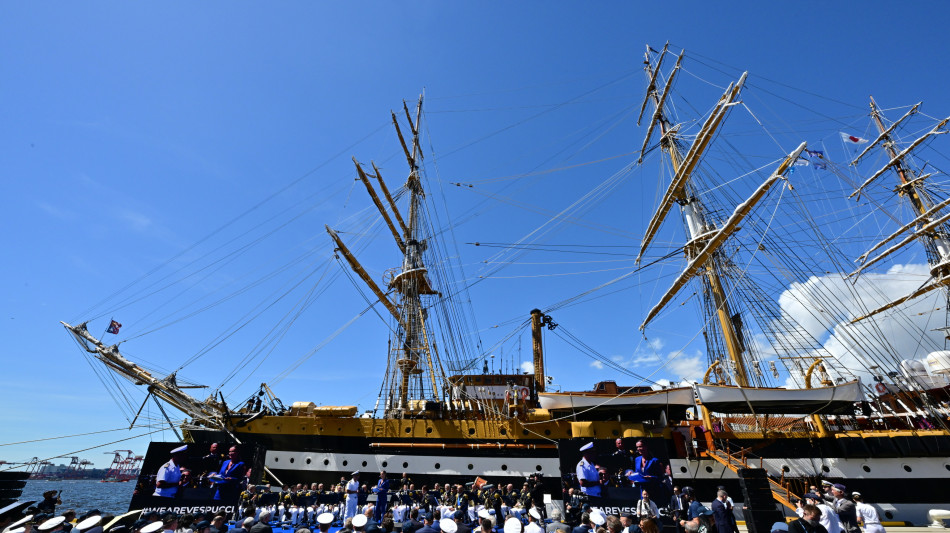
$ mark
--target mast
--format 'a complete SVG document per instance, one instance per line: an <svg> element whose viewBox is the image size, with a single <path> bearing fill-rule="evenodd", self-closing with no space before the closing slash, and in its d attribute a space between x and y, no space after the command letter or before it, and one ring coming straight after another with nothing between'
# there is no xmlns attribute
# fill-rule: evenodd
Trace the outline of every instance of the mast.
<svg viewBox="0 0 950 533"><path fill-rule="evenodd" d="M408 214L404 217L400 212L377 167L373 164L374 176L382 192L383 201L360 164L354 159L358 175L392 235L402 257L400 266L387 272L386 292L373 281L356 258L346 247L337 233L328 227L328 232L353 271L357 273L393 317L395 340L391 342L388 367L392 373L386 377L383 392L386 417L402 417L413 407L413 400L442 399L444 378L438 354L430 340L431 336L427 323L428 309L423 299L428 296L441 296L430 284L423 256L428 246L423 234L422 209L425 193L420 174L420 163L423 157L419 137L423 95L420 95L413 118L405 101L403 106L411 135L407 138L400 127L396 114L392 113L393 124L409 165L409 174L403 188L408 192Z"/></svg>
<svg viewBox="0 0 950 533"><path fill-rule="evenodd" d="M717 260L720 254L716 252L699 266L709 286L708 295L711 299L722 334L728 356L733 365L736 384L742 387L749 387L749 380L735 322L732 318L731 306L723 286ZM646 148L655 125L660 127L660 145L669 157L675 174L679 176L684 163L684 155L680 152L678 131L668 119L663 106L673 79L682 61L683 53L680 54L661 95L655 88L656 73L651 66L650 49L647 46L645 71L650 85L647 98L652 100L655 112L644 143ZM715 231L716 225L707 219L702 201L693 192L688 179L683 179L682 184L670 191L670 201L679 205L689 239L685 248L687 259L693 259L698 251L705 246L705 236ZM741 83L737 83L732 94L732 99L737 96ZM726 110L722 109L717 126ZM698 153L694 159L698 160Z"/></svg>

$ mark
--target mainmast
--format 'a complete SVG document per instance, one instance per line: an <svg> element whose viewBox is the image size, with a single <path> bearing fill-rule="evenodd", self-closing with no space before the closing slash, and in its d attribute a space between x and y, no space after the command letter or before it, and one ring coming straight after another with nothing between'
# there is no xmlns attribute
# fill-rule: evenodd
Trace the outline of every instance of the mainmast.
<svg viewBox="0 0 950 533"><path fill-rule="evenodd" d="M641 152L641 161L656 125L660 127L660 147L667 153L672 165L674 176L644 236L638 262L674 204L679 205L688 238L684 248L689 265L658 303L648 314L641 326L642 330L692 277L701 276L705 282L706 294L714 311L728 359L733 364L735 384L747 388L750 383L744 352L741 318L734 314L729 292L723 282L722 266L728 262L720 250L722 243L738 228L738 224L751 210L776 180L782 177L804 148L804 143L784 160L768 180L745 202L739 205L731 217L719 228L710 217L700 197L694 191L690 178L703 154L730 108L738 103L737 99L748 73L743 74L737 82L729 85L685 152L685 143L680 136L679 127L670 122L665 109L665 103L683 58L681 52L662 90L658 90L659 68L668 49L668 43L661 53L654 68L651 58L651 48L647 46L645 72L648 80L647 99L653 102L654 111Z"/></svg>
<svg viewBox="0 0 950 533"><path fill-rule="evenodd" d="M373 164L374 176L386 201L384 205L363 167L354 159L358 175L393 236L397 246L402 253L401 266L386 272L386 291L379 287L345 245L337 233L328 227L328 231L336 244L337 249L395 319L394 338L391 343L388 367L395 372L387 377L382 392L386 416L397 417L414 408L413 400L441 400L444 392L438 383L445 383L445 377L427 325L427 308L423 301L424 297L440 294L430 284L423 256L427 246L422 230L422 203L426 197L420 174L420 163L423 157L419 137L423 96L419 97L414 120L405 101L403 106L411 135L408 145L394 112L392 120L409 166L409 174L404 186L408 194L408 216L402 216L377 167Z"/></svg>

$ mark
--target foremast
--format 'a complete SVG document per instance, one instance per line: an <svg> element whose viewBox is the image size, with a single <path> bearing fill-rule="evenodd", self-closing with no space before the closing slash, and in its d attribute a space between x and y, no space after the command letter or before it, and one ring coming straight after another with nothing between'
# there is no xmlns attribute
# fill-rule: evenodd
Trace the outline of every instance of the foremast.
<svg viewBox="0 0 950 533"><path fill-rule="evenodd" d="M420 127L423 97L419 97L414 120L405 101L403 106L411 135L409 144L401 129L396 114L392 113L393 123L409 166L409 174L404 186L408 196L408 216L403 216L375 164L372 177L354 157L357 173L393 237L402 255L401 266L386 272L386 290L380 287L367 272L335 231L328 226L327 230L336 245L336 249L389 312L394 322L394 337L390 344L387 374L381 393L385 417L396 418L406 416L409 412L420 408L419 402L434 401L443 402L449 385L428 326L427 308L423 298L442 296L430 284L423 256L427 245L422 233L421 215L425 192L420 175L420 163L423 157L420 144ZM377 182L385 202L380 197L371 181L371 177Z"/></svg>
<svg viewBox="0 0 950 533"><path fill-rule="evenodd" d="M660 68L668 49L667 43L654 65L649 45L645 57L645 71L648 82L647 96L641 108L641 117L648 101L652 101L654 110L641 151L641 162L657 125L660 132L660 146L670 159L674 175L644 235L637 261L638 263L674 204L679 205L688 239L683 248L689 265L644 319L641 330L668 304L679 290L693 277L701 277L706 285L705 294L714 313L733 372L733 378L738 386L748 388L751 384L744 353L741 321L732 312L731 296L724 283L720 266L726 263L720 248L729 236L737 230L739 223L777 180L782 178L804 149L804 143L786 157L772 175L743 203L737 206L731 217L720 227L709 217L700 197L694 192L690 178L706 149L731 108L738 103L737 99L748 74L744 72L738 81L729 85L685 152L686 143L680 135L679 128L671 122L666 113L665 103L685 53L680 53L674 66L666 79L663 89L659 91Z"/></svg>
<svg viewBox="0 0 950 533"><path fill-rule="evenodd" d="M854 167L874 146L881 146L890 159L887 163L863 182L850 196L856 197L869 185L889 170L893 170L898 179L897 194L907 198L917 216L911 221L864 253L858 260L862 265L848 276L854 277L867 268L914 241L919 240L924 245L930 267L931 279L913 292L854 319L852 323L868 318L937 289L942 289L950 299L950 228L947 224L950 219L950 214L937 214L950 203L950 199L937 203L927 191L927 180L933 175L913 169L908 160L913 151L932 136L947 133L943 128L950 122L950 117L943 119L929 131L898 152L899 145L892 135L899 125L918 112L921 102L915 105L899 119L889 126L885 126L883 113L871 96L870 101L871 117L879 133L878 137L863 150L850 164ZM912 229L910 235L869 259L871 253Z"/></svg>

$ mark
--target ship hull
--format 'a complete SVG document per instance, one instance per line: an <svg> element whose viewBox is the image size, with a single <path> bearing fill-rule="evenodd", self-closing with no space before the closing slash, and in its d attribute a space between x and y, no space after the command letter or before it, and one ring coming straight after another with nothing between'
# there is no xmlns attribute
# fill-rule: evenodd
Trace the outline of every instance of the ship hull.
<svg viewBox="0 0 950 533"><path fill-rule="evenodd" d="M546 439L519 440L518 448L505 448L489 442L473 444L462 439L419 439L389 448L379 448L380 440L358 437L241 433L241 440L261 444L266 449L265 465L282 483L337 483L355 470L361 470L373 482L379 470L386 470L394 475L406 472L416 486L465 482L480 476L494 483L515 483L518 487L529 474L542 473L545 492L557 503L561 500L561 477L573 474L573 465L563 465L556 448ZM730 440L736 447L755 448L755 459L748 459L749 467L762 467L774 476L783 476L797 494L823 479L860 491L866 501L877 506L883 521L925 525L927 510L950 504L944 488L950 483L950 436L893 436L862 438L748 438ZM714 459L678 449L673 439L666 439L672 476L676 485L695 487L702 501L710 502L718 486L724 486L741 509L742 493L738 475ZM191 430L191 437L201 443L225 438L221 432Z"/></svg>

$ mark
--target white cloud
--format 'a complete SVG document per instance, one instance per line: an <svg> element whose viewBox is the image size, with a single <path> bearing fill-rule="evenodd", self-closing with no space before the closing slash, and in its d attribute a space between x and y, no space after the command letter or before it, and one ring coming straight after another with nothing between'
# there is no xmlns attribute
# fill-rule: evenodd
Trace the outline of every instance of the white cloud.
<svg viewBox="0 0 950 533"><path fill-rule="evenodd" d="M590 362L590 366L597 369L603 369L604 367L603 363L601 361L595 360Z"/></svg>
<svg viewBox="0 0 950 533"><path fill-rule="evenodd" d="M528 372L526 373L532 374L535 372L534 365L532 361L524 361L526 362L522 362L520 366L523 372Z"/></svg>
<svg viewBox="0 0 950 533"><path fill-rule="evenodd" d="M671 374L678 379L682 379L687 381L700 380L707 367L706 357L698 352L691 356L687 356L681 352L675 352L670 354L666 367L668 371L667 374Z"/></svg>

